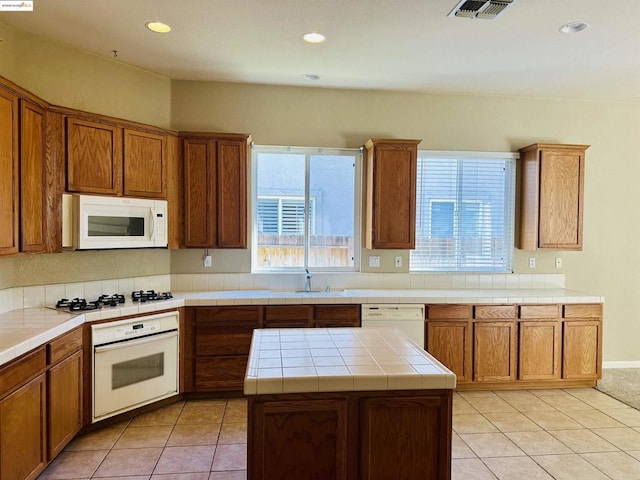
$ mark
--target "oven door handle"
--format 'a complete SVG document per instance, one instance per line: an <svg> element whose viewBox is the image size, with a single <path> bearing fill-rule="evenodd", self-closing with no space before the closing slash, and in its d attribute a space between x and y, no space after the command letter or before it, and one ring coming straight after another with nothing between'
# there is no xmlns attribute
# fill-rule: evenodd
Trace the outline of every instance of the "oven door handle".
<svg viewBox="0 0 640 480"><path fill-rule="evenodd" d="M99 353L117 349L133 347L169 338L178 336L177 330L173 330L173 331L151 335L137 340L127 340L117 343L107 345L99 346L94 346L94 352Z"/></svg>

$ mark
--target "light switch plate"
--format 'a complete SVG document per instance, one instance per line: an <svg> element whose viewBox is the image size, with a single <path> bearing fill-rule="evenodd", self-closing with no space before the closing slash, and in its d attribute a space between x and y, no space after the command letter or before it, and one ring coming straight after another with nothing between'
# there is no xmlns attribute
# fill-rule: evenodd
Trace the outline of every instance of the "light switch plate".
<svg viewBox="0 0 640 480"><path fill-rule="evenodd" d="M402 267L402 257L400 256L395 256L394 263L395 267L398 268Z"/></svg>
<svg viewBox="0 0 640 480"><path fill-rule="evenodd" d="M380 256L369 256L369 267L380 267Z"/></svg>

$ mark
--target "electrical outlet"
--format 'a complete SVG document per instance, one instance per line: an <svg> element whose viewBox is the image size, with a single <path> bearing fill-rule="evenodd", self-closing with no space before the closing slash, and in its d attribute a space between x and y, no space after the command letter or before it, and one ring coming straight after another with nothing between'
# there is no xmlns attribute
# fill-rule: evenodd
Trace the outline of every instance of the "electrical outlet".
<svg viewBox="0 0 640 480"><path fill-rule="evenodd" d="M555 260L555 268L559 269L562 268L562 258L560 257L556 257Z"/></svg>
<svg viewBox="0 0 640 480"><path fill-rule="evenodd" d="M532 269L536 267L536 261L535 257L529 257L529 268L533 268Z"/></svg>
<svg viewBox="0 0 640 480"><path fill-rule="evenodd" d="M205 255L203 258L203 265L205 268L209 268L212 267L212 259L211 255Z"/></svg>
<svg viewBox="0 0 640 480"><path fill-rule="evenodd" d="M369 267L380 267L380 256L370 256L369 259Z"/></svg>
<svg viewBox="0 0 640 480"><path fill-rule="evenodd" d="M400 256L395 256L394 263L395 267L398 268L402 267L402 257Z"/></svg>

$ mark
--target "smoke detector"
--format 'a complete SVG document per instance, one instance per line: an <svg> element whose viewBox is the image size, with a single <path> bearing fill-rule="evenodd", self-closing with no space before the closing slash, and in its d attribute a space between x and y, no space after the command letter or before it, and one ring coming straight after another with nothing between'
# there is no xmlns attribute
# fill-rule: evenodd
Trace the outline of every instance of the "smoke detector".
<svg viewBox="0 0 640 480"><path fill-rule="evenodd" d="M455 17L476 18L492 20L496 18L508 7L516 0L463 0L458 3L448 15L450 17Z"/></svg>

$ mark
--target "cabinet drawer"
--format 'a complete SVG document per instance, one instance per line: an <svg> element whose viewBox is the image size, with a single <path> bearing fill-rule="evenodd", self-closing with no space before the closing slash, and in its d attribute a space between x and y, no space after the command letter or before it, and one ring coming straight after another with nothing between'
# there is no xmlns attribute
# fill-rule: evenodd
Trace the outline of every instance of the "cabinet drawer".
<svg viewBox="0 0 640 480"><path fill-rule="evenodd" d="M10 363L0 369L0 399L10 392L14 389L45 369L46 365L46 356L44 346L28 354L21 359Z"/></svg>
<svg viewBox="0 0 640 480"><path fill-rule="evenodd" d="M231 356L209 357L196 358L195 365L195 391L199 392L214 391L243 391L244 380L248 359L246 355L244 356Z"/></svg>
<svg viewBox="0 0 640 480"><path fill-rule="evenodd" d="M360 318L353 319L345 318L337 318L317 319L316 317L315 327L320 328L346 327L352 327L350 328L360 327Z"/></svg>
<svg viewBox="0 0 640 480"><path fill-rule="evenodd" d="M519 307L519 318L524 319L555 319L560 318L560 305L523 305Z"/></svg>
<svg viewBox="0 0 640 480"><path fill-rule="evenodd" d="M252 333L220 333L216 330L211 331L206 327L199 326L196 328L195 349L195 356L220 355L248 355L250 348Z"/></svg>
<svg viewBox="0 0 640 480"><path fill-rule="evenodd" d="M466 320L471 317L471 305L427 305L427 320L442 320L461 319Z"/></svg>
<svg viewBox="0 0 640 480"><path fill-rule="evenodd" d="M360 317L360 305L342 305L338 306L332 305L317 305L315 308L315 316L316 322L323 321L349 321L353 323L357 326L359 325Z"/></svg>
<svg viewBox="0 0 640 480"><path fill-rule="evenodd" d="M235 325L239 322L251 323L255 329L259 327L261 312L261 307L257 306L230 306L226 307L194 307L195 314L193 318L198 322L203 321L214 322L219 325Z"/></svg>
<svg viewBox="0 0 640 480"><path fill-rule="evenodd" d="M564 312L563 317L568 319L573 318L601 318L603 314L603 304L572 304L570 305L564 305Z"/></svg>
<svg viewBox="0 0 640 480"><path fill-rule="evenodd" d="M301 305L297 306L269 306L265 307L264 326L268 328L286 328L290 327L303 328L309 328L313 326L312 309L311 305Z"/></svg>
<svg viewBox="0 0 640 480"><path fill-rule="evenodd" d="M475 306L474 318L478 320L489 319L516 319L516 305L483 305L481 306Z"/></svg>
<svg viewBox="0 0 640 480"><path fill-rule="evenodd" d="M52 365L63 359L83 347L83 340L82 329L79 327L65 334L50 342L47 347L48 349L48 364Z"/></svg>

